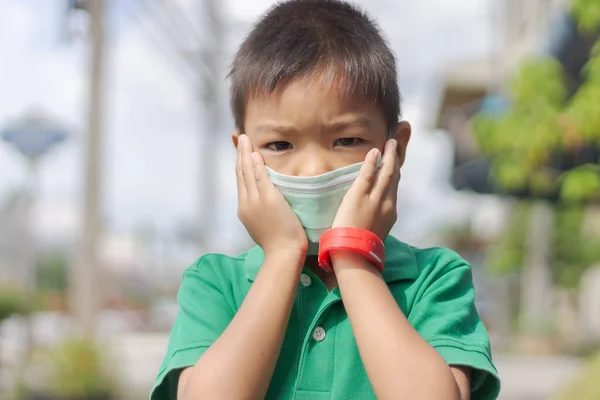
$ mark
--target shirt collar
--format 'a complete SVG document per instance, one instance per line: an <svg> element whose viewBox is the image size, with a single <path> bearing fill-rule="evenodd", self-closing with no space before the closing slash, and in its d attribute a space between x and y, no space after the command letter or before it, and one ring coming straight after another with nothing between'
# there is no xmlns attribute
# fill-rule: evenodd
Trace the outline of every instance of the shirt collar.
<svg viewBox="0 0 600 400"><path fill-rule="evenodd" d="M418 267L414 252L412 247L390 235L384 242L386 253L386 258L384 271L382 275L385 281L389 283L394 281L403 280L415 280L418 275ZM246 276L250 282L254 280L264 260L264 254L260 246L256 246L246 253L244 265Z"/></svg>

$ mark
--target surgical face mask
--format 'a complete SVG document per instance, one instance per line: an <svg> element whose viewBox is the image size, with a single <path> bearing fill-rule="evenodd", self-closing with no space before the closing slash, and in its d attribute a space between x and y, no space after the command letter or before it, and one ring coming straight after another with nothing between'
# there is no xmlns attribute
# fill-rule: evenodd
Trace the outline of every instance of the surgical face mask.
<svg viewBox="0 0 600 400"><path fill-rule="evenodd" d="M267 168L270 177L274 185L278 188L297 216L305 230L309 243L309 254L317 254L320 236L331 227L343 198L357 177L363 162L315 176L296 176L284 175Z"/></svg>

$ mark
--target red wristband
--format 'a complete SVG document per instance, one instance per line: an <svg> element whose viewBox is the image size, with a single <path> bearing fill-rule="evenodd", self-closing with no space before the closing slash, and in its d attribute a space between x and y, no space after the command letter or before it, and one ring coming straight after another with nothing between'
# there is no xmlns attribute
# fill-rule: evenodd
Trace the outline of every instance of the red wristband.
<svg viewBox="0 0 600 400"><path fill-rule="evenodd" d="M321 268L327 272L333 272L333 269L330 256L330 251L341 250L346 250L360 255L364 257L370 262L382 273L384 269L385 257L385 248L381 239L376 235L368 230L353 228L338 227L327 230L321 237L318 258L318 262Z"/></svg>

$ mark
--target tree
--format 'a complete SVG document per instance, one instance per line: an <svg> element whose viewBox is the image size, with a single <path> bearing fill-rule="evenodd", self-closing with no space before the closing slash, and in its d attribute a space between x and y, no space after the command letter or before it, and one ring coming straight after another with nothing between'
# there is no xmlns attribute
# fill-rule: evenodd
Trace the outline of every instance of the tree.
<svg viewBox="0 0 600 400"><path fill-rule="evenodd" d="M598 157L600 146L600 0L572 0L571 14L576 22L579 34L592 44L589 59L578 77L572 79L558 59L548 56L531 58L521 65L507 86L508 107L500 114L480 113L472 117L471 124L482 153L489 159L492 176L506 193L527 193L527 197L557 200L553 231L550 236L553 252L553 276L555 283L567 288L577 287L582 273L600 258L600 239L586 234L583 230L585 205L600 202L600 161ZM529 203L525 201L516 208L514 218L492 253L490 266L499 274L518 272L523 268Z"/></svg>
<svg viewBox="0 0 600 400"><path fill-rule="evenodd" d="M585 219L587 215L584 208L576 206L560 206L555 208L554 229L550 236L554 262L552 272L552 276L556 285L568 289L576 289L584 272L600 260L600 238L586 232L584 228ZM517 205L504 233L492 249L489 262L489 266L492 272L497 275L520 274L524 265L526 236L530 203L523 200Z"/></svg>
<svg viewBox="0 0 600 400"><path fill-rule="evenodd" d="M522 65L508 85L509 108L505 113L498 115L477 114L471 122L481 150L491 161L492 173L500 185L508 192L526 191L535 195L548 196L557 190L563 202L574 203L600 201L600 161L597 157L588 160L582 152L586 146L600 149L600 38L590 51L590 58L582 72L582 83L574 94L570 95L562 64L552 57L531 58ZM572 14L577 21L580 32L587 37L597 37L600 29L600 3L596 0L574 0L572 4Z"/></svg>

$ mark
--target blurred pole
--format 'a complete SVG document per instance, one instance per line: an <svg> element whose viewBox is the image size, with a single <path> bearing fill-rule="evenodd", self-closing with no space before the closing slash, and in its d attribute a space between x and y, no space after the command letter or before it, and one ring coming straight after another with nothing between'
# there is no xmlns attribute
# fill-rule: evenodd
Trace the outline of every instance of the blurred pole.
<svg viewBox="0 0 600 400"><path fill-rule="evenodd" d="M98 239L101 231L102 173L102 148L103 82L104 50L104 0L90 0L85 4L90 16L89 34L90 38L90 61L87 150L85 160L85 184L83 219L83 234L78 263L73 271L74 275L73 308L77 317L83 336L87 339L94 339L102 285L99 285L99 277Z"/></svg>
<svg viewBox="0 0 600 400"><path fill-rule="evenodd" d="M37 286L37 253L34 228L34 218L35 206L38 194L38 162L36 158L29 158L27 161L27 189L24 197L23 218L23 225L26 230L24 237L24 267L22 273L22 280L24 299L24 307L29 313L25 321L24 339L25 347L25 360L28 359L34 344L33 319L33 313L35 305L35 298Z"/></svg>
<svg viewBox="0 0 600 400"><path fill-rule="evenodd" d="M216 225L218 185L217 181L218 149L221 123L219 85L221 74L222 51L224 47L224 31L220 0L202 0L201 17L208 21L207 31L208 35L204 38L199 59L201 64L198 69L203 72L199 84L200 99L204 109L203 134L200 144L200 153L201 171L203 178L200 187L200 222L199 226L200 250L205 253L213 244L211 240Z"/></svg>
<svg viewBox="0 0 600 400"><path fill-rule="evenodd" d="M25 189L19 205L18 211L21 224L19 243L21 254L21 261L19 279L23 296L21 300L27 314L23 316L23 355L17 361L15 366L16 376L21 377L30 360L31 354L35 343L34 316L36 304L37 286L37 244L35 232L35 211L38 198L38 192L39 160L52 148L65 140L69 135L68 130L61 124L49 117L39 110L33 110L10 122L0 130L0 138L14 146L25 159L27 167L27 171Z"/></svg>
<svg viewBox="0 0 600 400"><path fill-rule="evenodd" d="M28 365L35 344L34 329L34 317L37 276L37 255L35 242L34 217L34 213L38 190L38 164L36 158L27 158L27 182L25 191L21 201L22 234L22 238L20 242L22 254L22 265L20 281L23 298L21 300L26 313L23 317L23 338L22 336L23 349L22 356L18 359L16 367L16 376L22 377Z"/></svg>
<svg viewBox="0 0 600 400"><path fill-rule="evenodd" d="M184 9L175 2L163 0L154 2L149 1L145 2L155 9L155 25L162 29L169 44L179 54L186 65L190 67L195 80L193 88L202 108L202 117L198 119L200 129L199 157L197 182L199 189L197 220L194 227L199 250L205 252L215 244L212 240L215 228L218 203L218 149L220 141L221 118L220 85L225 74L221 74L222 70L223 53L225 49L225 37L223 17L223 0L196 0L194 4L197 11L199 24L192 22L197 19L188 18ZM190 55L189 46L190 42L195 46ZM170 23L164 24L166 18Z"/></svg>
<svg viewBox="0 0 600 400"><path fill-rule="evenodd" d="M525 334L543 334L551 321L550 308L552 297L552 281L550 269L551 255L551 242L554 229L554 216L552 206L545 201L537 201L532 204L526 250L524 270L521 285L521 317L522 327Z"/></svg>

